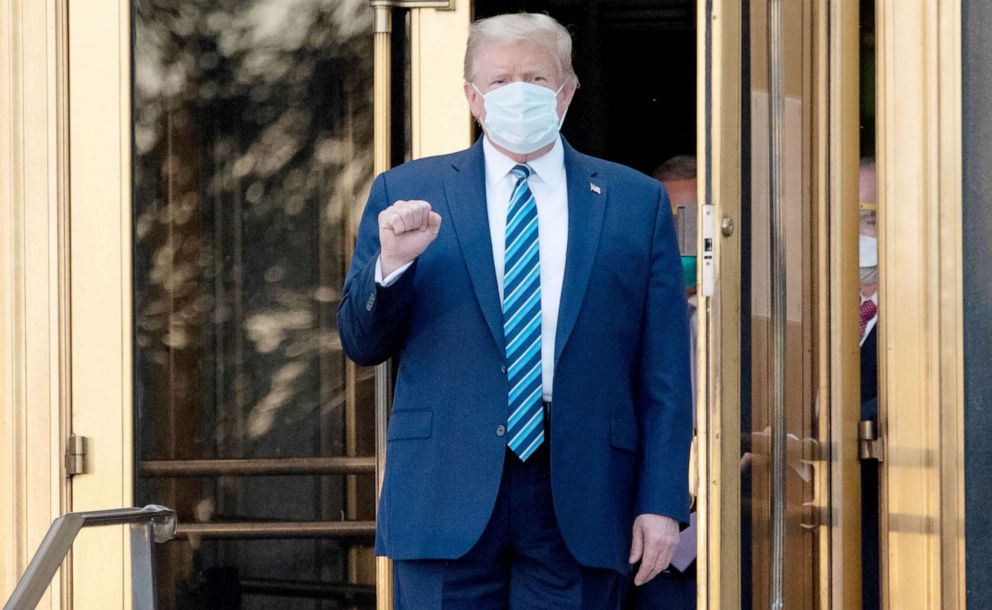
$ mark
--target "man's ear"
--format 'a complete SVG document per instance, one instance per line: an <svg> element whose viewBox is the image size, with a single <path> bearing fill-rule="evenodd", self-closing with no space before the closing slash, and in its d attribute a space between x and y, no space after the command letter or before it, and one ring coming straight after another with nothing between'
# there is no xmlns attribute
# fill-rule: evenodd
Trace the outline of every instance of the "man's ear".
<svg viewBox="0 0 992 610"><path fill-rule="evenodd" d="M563 91L564 95L563 98L567 104L570 104L577 90L576 84L568 84Z"/></svg>
<svg viewBox="0 0 992 610"><path fill-rule="evenodd" d="M484 98L471 83L465 82L463 87L466 98L469 104L471 113L476 120L481 122L481 118L484 112Z"/></svg>
<svg viewBox="0 0 992 610"><path fill-rule="evenodd" d="M562 88L558 98L558 112L560 116L570 105L573 99L577 89L577 81L572 80Z"/></svg>

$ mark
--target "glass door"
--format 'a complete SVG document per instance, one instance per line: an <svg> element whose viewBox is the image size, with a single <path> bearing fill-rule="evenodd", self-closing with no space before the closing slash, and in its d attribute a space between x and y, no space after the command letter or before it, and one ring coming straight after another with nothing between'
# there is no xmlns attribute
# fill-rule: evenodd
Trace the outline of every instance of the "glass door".
<svg viewBox="0 0 992 610"><path fill-rule="evenodd" d="M336 332L335 311L359 215L373 176L373 12L364 0L330 3L202 2L162 3L138 0L133 3L133 275L135 502L172 506L179 516L179 537L163 546L158 558L159 608L372 608L375 603L374 527L375 511L375 370L359 368L344 357Z"/></svg>
<svg viewBox="0 0 992 610"><path fill-rule="evenodd" d="M744 69L745 168L749 165L750 189L742 193L741 227L742 241L741 331L743 346L741 357L741 562L742 608L814 608L817 591L817 507L804 508L815 499L813 472L816 448L818 365L815 300L815 198L813 186L812 34L810 6L795 2L751 2L746 17L750 27Z"/></svg>
<svg viewBox="0 0 992 610"><path fill-rule="evenodd" d="M859 412L857 376L858 90L858 13L856 4L754 0L742 3L714 2L701 13L705 104L701 148L706 151L706 179L701 186L701 284L704 298L700 369L706 373L701 390L701 504L706 560L700 574L701 608L846 608L860 605L860 515L856 435Z"/></svg>

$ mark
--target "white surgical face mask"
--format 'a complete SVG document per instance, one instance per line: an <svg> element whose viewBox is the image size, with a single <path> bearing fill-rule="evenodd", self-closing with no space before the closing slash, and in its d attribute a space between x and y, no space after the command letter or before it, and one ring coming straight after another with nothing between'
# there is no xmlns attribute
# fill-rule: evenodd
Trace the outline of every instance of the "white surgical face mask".
<svg viewBox="0 0 992 610"><path fill-rule="evenodd" d="M863 268L866 267L873 267L877 266L877 238L867 235L861 234L859 240L859 266Z"/></svg>
<svg viewBox="0 0 992 610"><path fill-rule="evenodd" d="M479 94L483 95L486 114L484 125L487 135L494 143L511 152L518 154L530 154L555 141L565 116L559 117L557 113L557 97L564 85L555 91L545 87L521 81L504 85L484 94L473 84Z"/></svg>
<svg viewBox="0 0 992 610"><path fill-rule="evenodd" d="M871 284L878 284L879 277L878 272L878 266L873 266L871 267L861 267L859 275L860 277L860 282L862 285Z"/></svg>

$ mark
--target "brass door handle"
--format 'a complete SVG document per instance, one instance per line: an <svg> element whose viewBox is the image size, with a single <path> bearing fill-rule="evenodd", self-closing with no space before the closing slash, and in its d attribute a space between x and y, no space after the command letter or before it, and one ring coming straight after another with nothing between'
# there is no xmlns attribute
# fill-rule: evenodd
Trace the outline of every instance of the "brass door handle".
<svg viewBox="0 0 992 610"><path fill-rule="evenodd" d="M828 462L828 456L824 455L822 447L817 439L807 437L803 439L802 444L803 457L801 462L810 469L813 494L810 500L802 503L803 515L800 527L806 530L812 530L829 523L829 515L822 501L826 496L822 488L826 483L821 475L821 467Z"/></svg>

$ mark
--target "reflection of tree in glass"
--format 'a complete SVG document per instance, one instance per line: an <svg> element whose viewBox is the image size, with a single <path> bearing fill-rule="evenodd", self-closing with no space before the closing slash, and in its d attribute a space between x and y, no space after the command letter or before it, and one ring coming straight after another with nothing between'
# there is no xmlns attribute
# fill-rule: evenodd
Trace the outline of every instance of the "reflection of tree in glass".
<svg viewBox="0 0 992 610"><path fill-rule="evenodd" d="M143 457L189 458L273 455L342 454L343 434L317 430L317 423L344 401L344 362L332 319L343 277L350 233L371 178L372 132L372 60L371 13L365 0L135 0L134 94L135 324L138 355L136 371Z"/></svg>

